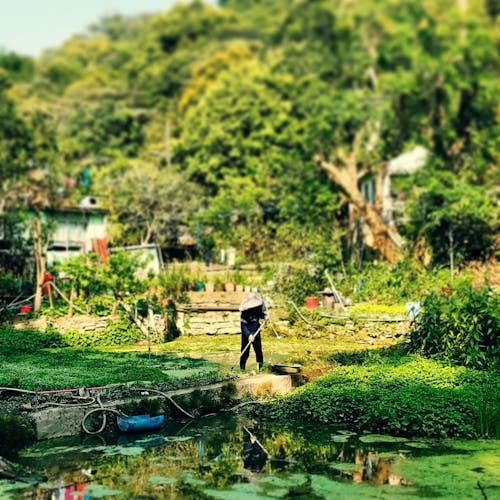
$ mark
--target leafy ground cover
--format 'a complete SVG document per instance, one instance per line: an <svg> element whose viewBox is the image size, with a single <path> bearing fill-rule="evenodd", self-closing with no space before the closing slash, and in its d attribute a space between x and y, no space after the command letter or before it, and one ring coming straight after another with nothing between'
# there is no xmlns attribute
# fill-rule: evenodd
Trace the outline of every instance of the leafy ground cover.
<svg viewBox="0 0 500 500"><path fill-rule="evenodd" d="M372 353L368 355L355 355L350 361L348 356L339 357L340 361L348 364L340 364L332 369L328 374L282 398L279 404L265 410L276 418L292 418L312 420L322 423L346 423L377 432L383 432L398 435L415 435L441 437L452 436L474 437L487 435L499 436L498 419L500 412L500 389L498 375L494 372L473 370L463 367L455 367L418 356L389 356L385 353Z"/></svg>
<svg viewBox="0 0 500 500"><path fill-rule="evenodd" d="M171 354L156 354L151 356L142 352L108 352L104 350L67 348L65 349L45 349L38 352L26 354L16 353L9 355L0 355L2 370L0 374L0 385L32 390L49 390L99 386L131 382L148 382L175 387L203 382L210 383L218 379L220 374L215 364L201 359L181 358Z"/></svg>
<svg viewBox="0 0 500 500"><path fill-rule="evenodd" d="M34 331L25 331L7 341L0 331L0 359L2 366L0 385L32 390L45 390L95 386L136 381L148 381L154 383L186 383L190 381L212 382L218 377L234 372L239 363L240 340L238 335L180 337L171 342L152 346L153 351L149 355L147 345L97 346L90 348L48 348L54 340L53 335ZM363 350L370 346L355 343L354 339L341 344L332 342L325 348L325 337L306 340L299 337L276 338L271 332L265 332L263 338L266 365L285 363L302 364L307 375L312 377L312 372L327 370L331 365L327 358L335 353L354 349ZM253 353L247 366L251 372L254 368Z"/></svg>

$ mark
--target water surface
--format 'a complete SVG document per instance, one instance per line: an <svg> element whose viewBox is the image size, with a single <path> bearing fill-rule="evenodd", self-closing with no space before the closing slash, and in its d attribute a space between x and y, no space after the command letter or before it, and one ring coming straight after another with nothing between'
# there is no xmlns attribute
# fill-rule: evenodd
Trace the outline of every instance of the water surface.
<svg viewBox="0 0 500 500"><path fill-rule="evenodd" d="M489 499L500 498L500 441L440 441L420 439L416 440L356 432L345 428L327 426L256 421L239 417L221 416L168 425L155 433L82 436L40 442L22 451L19 463L25 468L44 474L49 480L35 486L9 481L0 481L0 498L74 499L83 500L98 498L210 498L233 499L298 498L308 499L335 498L462 498Z"/></svg>

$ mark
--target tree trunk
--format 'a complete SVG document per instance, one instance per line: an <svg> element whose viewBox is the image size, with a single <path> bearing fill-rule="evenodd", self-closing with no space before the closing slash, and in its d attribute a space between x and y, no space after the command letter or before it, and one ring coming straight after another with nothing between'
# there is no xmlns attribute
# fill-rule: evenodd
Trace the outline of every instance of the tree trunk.
<svg viewBox="0 0 500 500"><path fill-rule="evenodd" d="M349 202L353 205L358 215L368 227L373 237L373 246L384 258L390 262L395 262L399 257L399 247L391 237L391 229L383 220L380 211L373 205L366 200L361 193L358 186L358 180L360 175L356 167L355 159L352 153L346 161L331 162L317 157L315 159L326 172L331 180L342 188L349 198Z"/></svg>
<svg viewBox="0 0 500 500"><path fill-rule="evenodd" d="M40 310L42 301L42 295L46 269L45 264L45 259L43 253L41 218L40 213L36 211L33 223L34 256L35 260L36 273L35 284L36 282L35 288L34 311L36 312Z"/></svg>

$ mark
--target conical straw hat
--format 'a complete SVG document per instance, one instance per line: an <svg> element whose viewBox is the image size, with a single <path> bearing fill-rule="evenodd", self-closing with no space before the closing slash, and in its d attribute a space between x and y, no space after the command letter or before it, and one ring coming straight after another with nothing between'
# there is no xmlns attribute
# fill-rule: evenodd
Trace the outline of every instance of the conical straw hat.
<svg viewBox="0 0 500 500"><path fill-rule="evenodd" d="M263 302L262 297L254 293L251 293L247 295L247 296L242 302L240 305L239 310L241 311L245 311L253 308L258 307L263 305Z"/></svg>

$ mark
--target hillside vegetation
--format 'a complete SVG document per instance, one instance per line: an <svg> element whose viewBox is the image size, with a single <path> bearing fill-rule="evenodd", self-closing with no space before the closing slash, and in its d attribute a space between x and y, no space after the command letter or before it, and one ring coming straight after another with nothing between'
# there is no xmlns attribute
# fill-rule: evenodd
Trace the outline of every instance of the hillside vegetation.
<svg viewBox="0 0 500 500"><path fill-rule="evenodd" d="M255 261L276 257L301 259L310 254L326 256L332 267L380 255L394 261L403 253L415 255L427 264L446 264L452 250L456 263L486 259L495 252L494 239L498 229L498 201L499 97L498 6L493 0L445 1L394 0L332 1L279 0L272 1L225 0L215 7L195 0L153 15L105 17L36 60L0 51L0 167L3 217L26 205L76 203L86 194L96 196L101 206L111 210L111 245L146 243L175 246L181 233L197 234L199 247L235 245L242 260ZM394 179L393 190L406 201L405 212L391 226L381 213L379 197L367 204L358 189L360 179L382 179L388 160L419 146L428 151L425 167L412 175ZM390 235L398 230L407 246L395 248ZM371 235L358 225L363 218ZM35 167L47 175L34 178Z"/></svg>

